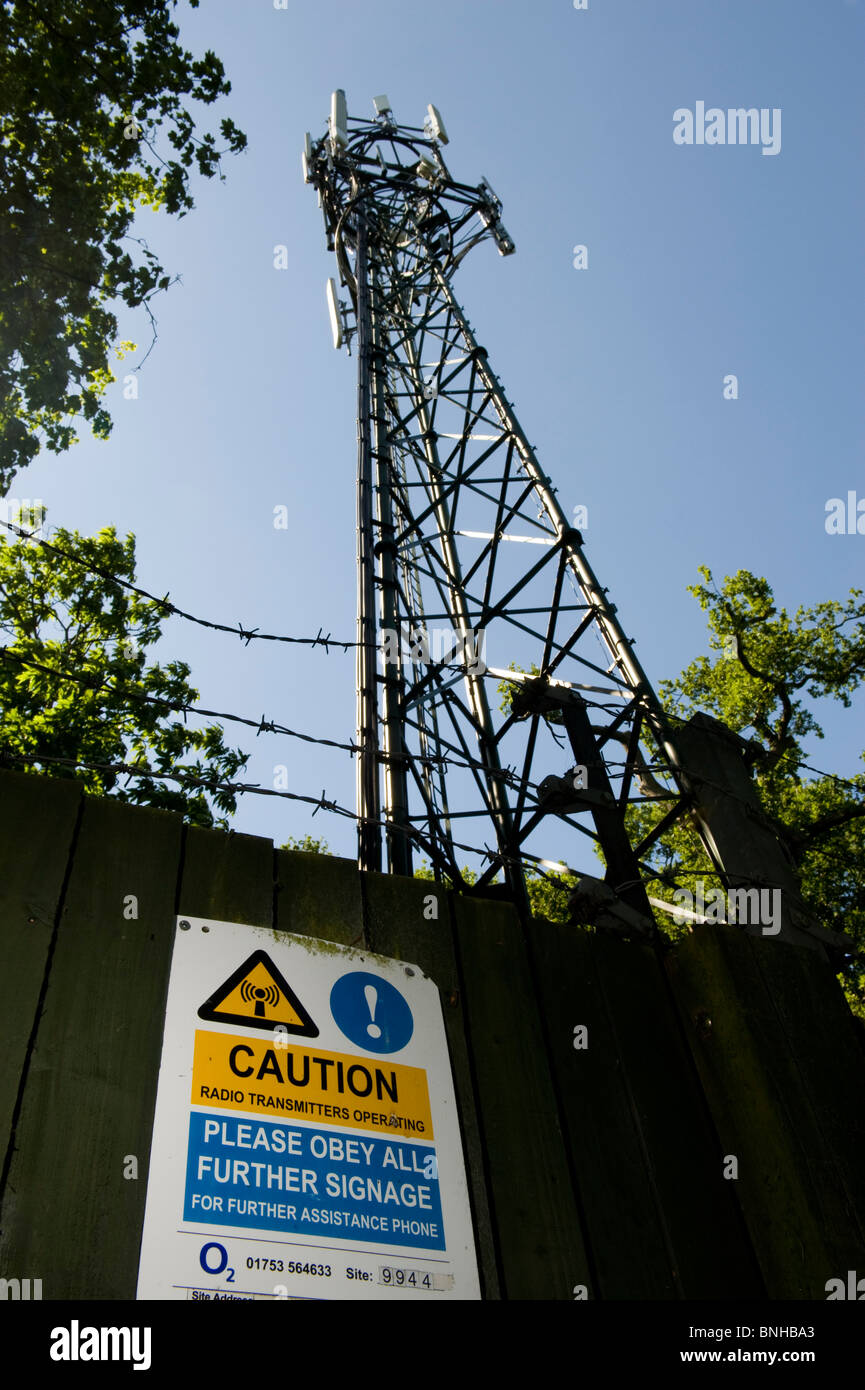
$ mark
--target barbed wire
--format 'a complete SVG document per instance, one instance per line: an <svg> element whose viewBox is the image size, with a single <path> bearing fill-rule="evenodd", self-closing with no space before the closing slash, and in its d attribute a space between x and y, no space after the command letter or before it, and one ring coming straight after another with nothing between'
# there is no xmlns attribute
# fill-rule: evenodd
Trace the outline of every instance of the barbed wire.
<svg viewBox="0 0 865 1390"><path fill-rule="evenodd" d="M329 655L331 645L345 651L363 646L379 650L381 642L365 643L334 638L320 629L315 638L266 633L244 627L242 623L229 625L198 617L170 602L167 594L161 598L62 546L57 545L34 531L0 519L1 525L22 539L36 542L47 550L153 604L170 616L176 616L203 627L237 636L248 646L253 639L324 648ZM124 698L130 697L184 716L188 714L238 723L256 729L256 734L275 733L312 744L349 752L353 756L363 750L354 740L347 743L304 733L261 716L258 720L199 706L184 705L174 706L169 702L133 689L120 690L104 682L99 686L84 678L61 672L0 648L0 653L60 679L75 681L87 689L105 689ZM421 766L438 765L488 773L490 769L481 760L429 755L407 754L379 758L381 762L412 761ZM862 792L862 782L841 777L798 761L796 767ZM523 786L515 771L508 768L495 773L513 790ZM665 773L670 771L666 764L645 763L642 770ZM464 671L463 664L435 663L439 670ZM686 717L665 710L666 717L678 724L688 723ZM627 760L604 760L608 768L627 767ZM528 789L537 796L538 784L527 782ZM607 708L598 701L587 699L588 705ZM264 794L287 795L258 788ZM319 806L314 798L301 798ZM477 853L476 848L461 846Z"/></svg>
<svg viewBox="0 0 865 1390"><path fill-rule="evenodd" d="M844 778L838 775L820 770L800 761L796 763L796 770L801 767L826 779L835 781L845 786L850 787L861 792L865 791L865 774L858 774L858 779L862 780Z"/></svg>
<svg viewBox="0 0 865 1390"><path fill-rule="evenodd" d="M228 625L199 617L180 608L169 601L168 592L162 599L127 580L122 579L103 566L84 560L73 552L40 536L37 531L28 531L10 522L0 519L0 524L22 539L34 541L50 552L61 556L87 572L94 573L162 609L165 614L177 617L212 630L225 632L239 637L248 645L252 639L318 647L322 646L328 654L331 645L347 650L354 647L379 645L333 638L330 633L323 635L321 628L315 638L263 633L256 628L247 630L242 623Z"/></svg>
<svg viewBox="0 0 865 1390"><path fill-rule="evenodd" d="M258 720L197 705L176 705L162 697L149 695L133 687L119 688L117 684L99 681L71 672L63 672L5 648L0 648L0 658L51 676L59 680L72 682L87 690L104 690L123 699L129 698L148 705L159 707L167 713L211 718L238 723L256 730L256 737L262 733L272 733L294 738L313 745L329 747L355 755L363 750L355 741L344 742L304 733L262 716ZM414 761L419 767L437 765L487 773L491 770L479 760L420 753L414 756L407 752L401 755L379 754L378 760L383 764ZM513 790L520 790L523 784L514 770L507 768L498 770L499 779ZM861 791L862 785L799 763L810 771ZM665 772L665 765L652 762L640 765L638 772ZM626 759L604 760L608 769L625 768L629 765ZM527 788L537 800L539 788L536 783L526 782ZM649 797L644 800L633 797L633 804L647 804L659 798ZM729 795L729 791L710 781L708 785Z"/></svg>
<svg viewBox="0 0 865 1390"><path fill-rule="evenodd" d="M0 746L0 766L12 764L49 764L90 771L124 774L128 776L176 781L185 787L196 788L214 793L220 791L234 795L255 794L314 805L313 817L320 809L367 826L376 826L408 836L422 852L429 852L423 843L421 833L412 827L372 818L365 819L328 797L324 789L319 797L299 793L262 787L258 784L229 782L180 769L170 771L153 768L147 763L104 762L8 749ZM448 843L455 849L504 864L520 865L525 863L540 864L547 862L543 857L525 853L521 856L505 855L486 846L482 848L449 839ZM578 871L563 866L563 872L578 875Z"/></svg>
<svg viewBox="0 0 865 1390"><path fill-rule="evenodd" d="M365 820L349 809L328 798L324 789L318 797L245 783L232 783L182 770L168 771L153 768L145 763L109 763L34 753L17 752L0 747L0 766L12 764L50 764L79 769L178 782L185 787L193 787L212 792L221 791L239 795L253 794L270 796L314 806L313 817L321 810L335 814L356 824L364 824L402 833L410 838L420 853L431 853L419 832L412 828L376 819ZM546 858L526 852L516 856L456 841L448 840L452 848L504 866L510 864L522 869L533 868L539 877L563 893L570 890L570 885L564 881L570 877L578 881L587 876L585 872L562 863L550 873L551 863ZM641 861L640 866L647 880L663 883L668 889L680 886L679 875L698 872L703 876L721 878L720 874L708 867L679 865L658 871ZM764 878L757 878L759 884L783 889L787 886ZM659 909L663 902L649 898Z"/></svg>
<svg viewBox="0 0 865 1390"><path fill-rule="evenodd" d="M170 771L157 769L142 761L133 763L117 762L109 763L77 758L68 758L25 750L18 751L0 746L0 763L52 764L91 771L106 772L144 778L165 779L179 782L182 786L196 788L214 793L219 791L237 794L251 793L304 802L356 820L355 813L328 799L324 790L319 797L262 787L258 784L225 782L215 776L204 776L181 769Z"/></svg>
<svg viewBox="0 0 865 1390"><path fill-rule="evenodd" d="M347 743L302 733L270 720L263 715L257 720L222 711L210 709L199 705L175 704L163 697L148 694L132 686L120 687L116 684L48 666L30 657L0 647L0 659L55 677L60 681L68 681L93 692L105 691L124 699L129 699L161 708L165 713L179 714L185 716L189 714L233 722L256 729L256 733L275 733L296 738L311 743L325 745L354 754L362 750L354 741Z"/></svg>
<svg viewBox="0 0 865 1390"><path fill-rule="evenodd" d="M298 739L311 744L325 746L348 752L353 756L362 751L362 747L353 741L346 743L297 731L262 716L257 720L197 705L174 704L163 697L148 694L134 687L119 688L116 684L95 680L73 672L63 672L6 648L0 648L0 659L13 661L20 665L78 685L83 689L97 691L104 690L123 699L130 698L141 703L160 707L167 713L198 716L234 722L256 729L256 736L262 733L273 733ZM493 770L476 758L466 760L448 755L419 754L415 756L407 752L403 754L378 754L378 761L385 765L413 762L420 766L439 765L467 770L479 770L497 776L515 790L524 785L510 768ZM538 788L535 783L526 782L528 789L537 794Z"/></svg>
<svg viewBox="0 0 865 1390"><path fill-rule="evenodd" d="M21 539L34 541L52 553L61 556L86 572L95 574L161 609L165 615L178 617L201 627L239 637L248 646L252 639L321 648L329 655L331 646L345 652L361 648L381 652L384 645L381 639L371 642L335 638L330 632L323 634L321 627L316 637L302 637L283 634L262 633L256 628L246 628L241 622L231 625L199 617L170 602L168 592L161 598L128 580L122 579L105 567L84 559L70 550L40 535L38 530L27 530L0 517L0 524ZM481 664L477 659L468 663L423 661L433 671L451 671L459 675ZM412 626L406 623L400 626L400 636L412 646L412 635L425 630L419 625ZM587 704L606 709L599 701L588 699ZM632 691L623 683L621 690L622 697ZM490 678L500 681L507 678L498 672ZM485 665L478 675L491 675Z"/></svg>
<svg viewBox="0 0 865 1390"><path fill-rule="evenodd" d="M384 647L382 641L367 642L336 638L329 632L324 634L320 627L316 637L304 637L260 632L257 628L247 628L241 623L230 625L199 617L170 602L168 592L161 598L128 580L122 579L109 570L40 535L38 531L29 531L13 523L0 519L0 524L21 539L34 541L50 552L60 556L87 572L95 574L161 609L168 616L175 616L208 629L238 636L248 646L252 639L321 648L329 655L331 646L345 651L361 648L379 651ZM461 662L435 662L423 663L435 669L464 673L467 667ZM400 629L400 634L411 644L411 634L420 632L420 626L412 628L406 625ZM485 668L480 674L488 674Z"/></svg>
<svg viewBox="0 0 865 1390"><path fill-rule="evenodd" d="M865 773L858 773L852 780L814 767L797 758L792 772L795 773L800 767L826 779L835 781L859 791L865 790ZM670 722L686 728L694 714L683 715L664 709L664 718ZM667 764L646 761L643 766L647 771L670 771ZM700 778L706 784L718 790L725 790L717 784L705 778ZM791 759L794 755L789 751L782 754L779 761ZM607 761L606 766L617 766L617 762ZM736 730L730 730L740 738L742 737Z"/></svg>

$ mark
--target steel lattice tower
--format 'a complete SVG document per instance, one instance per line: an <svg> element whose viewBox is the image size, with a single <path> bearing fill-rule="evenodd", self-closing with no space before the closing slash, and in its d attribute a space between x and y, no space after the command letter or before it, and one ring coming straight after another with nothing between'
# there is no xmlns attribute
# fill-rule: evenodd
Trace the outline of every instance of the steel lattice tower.
<svg viewBox="0 0 865 1390"><path fill-rule="evenodd" d="M452 289L453 274L471 248L490 239L504 256L515 249L501 222L501 204L485 179L474 187L453 180L441 154L448 137L434 106L423 129L396 124L386 97L376 98L373 121L347 118L344 92L334 92L327 134L315 142L307 135L303 175L318 191L329 249L335 251L344 301L332 280L327 286L335 346L355 344L357 360L358 762L359 865L381 870L384 837L389 872L411 874L413 850L429 858L437 875L459 883L468 848L485 856L477 885L482 891L500 874L516 902L524 901L523 864L543 862L551 814L601 847L608 881L622 901L650 917L641 858L660 830L632 846L623 819L628 804L649 799L670 801L665 826L682 810L682 794L661 707L585 554L581 534L568 519Z"/></svg>

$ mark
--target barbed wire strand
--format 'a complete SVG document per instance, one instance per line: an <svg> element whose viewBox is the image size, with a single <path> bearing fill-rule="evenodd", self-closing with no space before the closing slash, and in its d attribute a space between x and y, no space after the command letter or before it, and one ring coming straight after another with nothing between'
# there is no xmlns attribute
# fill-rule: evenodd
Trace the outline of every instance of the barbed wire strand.
<svg viewBox="0 0 865 1390"><path fill-rule="evenodd" d="M145 704L158 706L167 713L201 716L238 723L256 729L256 734L273 733L298 739L311 744L325 746L348 752L353 756L363 750L354 740L348 743L303 733L261 716L258 720L197 705L176 705L162 697L150 695L133 687L122 689L105 681L97 681L73 672L63 672L5 648L0 648L0 659L13 661L22 666L45 673L61 681L68 681L95 692L103 690L122 699L130 698ZM478 759L465 760L447 755L418 754L415 758L408 752L404 754L378 754L381 764L406 763L413 761L420 766L437 764L469 770L492 772L508 785L515 788L522 785L509 769L492 770ZM527 782L529 790L537 793L537 784Z"/></svg>
<svg viewBox="0 0 865 1390"><path fill-rule="evenodd" d="M210 792L223 791L241 795L249 793L269 796L314 805L313 816L321 809L360 824L363 819L347 808L328 798L324 789L319 797L261 787L254 784L225 782L184 771L169 772L151 768L148 764L105 763L47 755L19 753L0 747L0 766L12 763L47 763L92 771L122 773L128 776L176 781L186 787L196 787ZM497 860L502 865L511 864L524 868L528 865L534 866L539 877L562 891L570 891L570 885L563 882L567 877L579 881L587 875L564 864L554 877L541 866L550 864L545 858L528 852L515 856L451 840L451 847L492 861ZM389 831L395 830L411 838L420 852L426 851L415 829L376 819L368 819L365 824L378 826ZM669 870L666 878L646 864L640 864L648 879L665 883L666 887L681 886ZM785 887L762 878L758 882L764 886ZM713 871L700 869L701 873L711 877L720 877ZM677 865L676 874L691 871Z"/></svg>
<svg viewBox="0 0 865 1390"><path fill-rule="evenodd" d="M85 571L96 574L162 609L166 614L179 617L200 626L240 637L247 645L254 639L324 648L329 655L330 645L345 650L369 645L378 651L380 643L365 643L334 638L329 632L324 636L320 627L316 638L263 633L255 629L245 629L241 623L229 625L198 617L169 602L168 593L161 599L140 587L120 578L104 567L88 561L39 535L37 531L29 531L13 523L0 519L0 525L24 540L34 541L53 553L60 555ZM346 744L294 731L264 719L254 720L222 712L180 706L171 710L176 713L194 713L209 717L226 719L256 728L257 732L276 732L308 742L337 748L354 754L360 750L356 743ZM795 765L861 792L863 783L838 776L800 762ZM446 757L438 760L446 765L487 770L486 765L476 760L466 761ZM688 719L669 710L665 715L674 722L684 724ZM439 669L462 671L464 666L440 662ZM507 771L502 779L513 786L520 786ZM138 698L165 705L164 701L141 694ZM668 771L666 767L652 763L651 770ZM606 763L609 767L621 765L617 761ZM431 759L422 757L415 760L422 763ZM65 674L63 679L75 679L71 675ZM532 790L537 791L536 784L529 784ZM601 702L590 701L593 706Z"/></svg>
<svg viewBox="0 0 865 1390"><path fill-rule="evenodd" d="M249 783L232 783L182 770L169 771L157 769L141 763L110 763L13 750L0 746L0 766L12 763L35 764L50 764L89 771L125 774L130 777L160 779L179 782L183 786L213 792L222 791L235 795L252 794L269 796L313 805L317 809L333 813L359 824L374 826L408 835L423 851L419 833L413 828L374 818L365 819L326 796L324 789L319 797L284 790L272 789ZM536 864L544 862L544 857L525 853L520 856L508 856L489 849L449 840L453 848L485 858L518 865L527 861ZM564 866L566 873L579 873Z"/></svg>
<svg viewBox="0 0 865 1390"><path fill-rule="evenodd" d="M167 615L176 616L200 626L238 636L248 645L252 639L322 647L328 652L330 645L346 650L366 644L332 638L330 633L323 635L321 629L315 638L302 637L265 633L245 628L242 623L229 625L201 618L182 609L169 601L168 593L160 598L127 580L120 578L104 567L83 559L64 547L56 545L34 531L28 531L10 522L0 520L0 524L20 538L36 542L51 553L61 556L87 572L96 574L158 607Z"/></svg>
<svg viewBox="0 0 865 1390"><path fill-rule="evenodd" d="M369 642L336 638L329 632L324 635L320 627L316 637L300 637L282 634L262 633L256 628L246 628L239 622L234 626L199 617L170 602L168 592L161 598L127 580L122 579L108 570L41 536L38 530L29 531L13 523L0 519L0 525L20 538L35 542L54 554L61 556L86 572L95 574L158 607L166 616L175 616L207 629L239 637L248 646L252 640L259 640L323 648L328 655L332 646L346 652L351 649L366 648L377 651L383 649L381 640ZM465 674L467 666L459 662L423 662L438 671L449 671ZM405 623L400 627L400 636L411 645L411 633L417 634L423 630ZM623 683L621 692L622 696L634 693ZM587 700L588 704L606 709L599 701ZM489 671L485 668L478 674L489 675ZM492 679L501 680L501 676L497 675Z"/></svg>

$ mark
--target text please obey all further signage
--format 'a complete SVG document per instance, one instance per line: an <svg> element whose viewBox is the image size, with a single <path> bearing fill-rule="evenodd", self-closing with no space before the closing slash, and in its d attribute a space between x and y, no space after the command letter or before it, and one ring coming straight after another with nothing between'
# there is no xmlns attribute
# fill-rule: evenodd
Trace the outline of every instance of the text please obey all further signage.
<svg viewBox="0 0 865 1390"><path fill-rule="evenodd" d="M417 967L324 942L233 924L186 917L178 919L170 978L139 1271L138 1299L373 1298L479 1298L480 1293L457 1114L438 989Z"/></svg>

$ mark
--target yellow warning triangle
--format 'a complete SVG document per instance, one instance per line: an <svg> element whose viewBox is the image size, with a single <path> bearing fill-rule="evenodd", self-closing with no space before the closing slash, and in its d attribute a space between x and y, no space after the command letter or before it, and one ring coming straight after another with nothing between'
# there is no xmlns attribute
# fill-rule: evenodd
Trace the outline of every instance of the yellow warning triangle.
<svg viewBox="0 0 865 1390"><path fill-rule="evenodd" d="M268 955L260 950L253 953L205 1002L198 1011L198 1016L206 1021L241 1025L271 1031L278 1027L292 1034L317 1038L319 1031L311 1017Z"/></svg>

